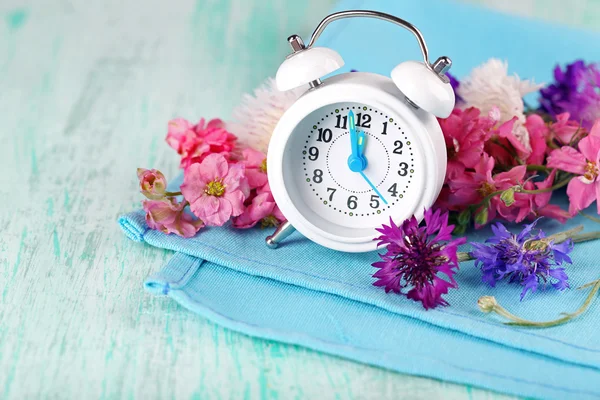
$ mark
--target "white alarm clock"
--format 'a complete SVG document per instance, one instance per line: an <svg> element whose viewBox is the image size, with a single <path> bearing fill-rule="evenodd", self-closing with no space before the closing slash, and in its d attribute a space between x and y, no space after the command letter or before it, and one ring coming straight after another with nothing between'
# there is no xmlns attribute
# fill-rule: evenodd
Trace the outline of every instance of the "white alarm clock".
<svg viewBox="0 0 600 400"><path fill-rule="evenodd" d="M275 200L287 220L266 241L273 248L296 229L310 240L332 249L349 252L362 252L376 250L376 229L393 218L397 224L414 215L420 220L425 209L434 203L442 187L446 169L446 148L441 129L435 117L449 116L455 104L454 92L445 74L451 64L450 58L442 57L430 64L426 44L419 30L411 24L392 15L366 10L336 12L328 16L317 26L307 47L297 34L288 38L293 50L279 68L275 80L280 91L288 90L308 84L308 89L282 116L273 133L269 146L267 159L269 184ZM424 62L408 61L395 66L389 77L367 72L354 72L339 74L324 80L319 79L341 68L344 63L340 55L332 49L312 46L325 28L331 21L349 17L368 17L382 19L398 24L414 34L422 50Z"/></svg>

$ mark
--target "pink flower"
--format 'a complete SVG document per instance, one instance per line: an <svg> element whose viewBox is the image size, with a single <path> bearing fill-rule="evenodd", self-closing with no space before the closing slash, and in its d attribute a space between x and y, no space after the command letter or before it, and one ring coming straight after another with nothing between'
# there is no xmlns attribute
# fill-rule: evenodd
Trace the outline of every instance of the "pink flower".
<svg viewBox="0 0 600 400"><path fill-rule="evenodd" d="M491 136L491 140L487 140L485 144L484 149L487 153L493 156L497 165L510 167L517 165L515 154L522 160L526 160L529 156L531 152L531 148L526 148L514 133L514 126L517 121L516 116L497 127Z"/></svg>
<svg viewBox="0 0 600 400"><path fill-rule="evenodd" d="M538 114L531 114L526 118L525 126L529 134L530 140L531 151L526 160L526 164L535 164L542 165L544 162L545 156L547 149L547 140L549 132L548 128L543 119Z"/></svg>
<svg viewBox="0 0 600 400"><path fill-rule="evenodd" d="M219 119L212 119L206 124L203 118L195 126L183 118L178 118L169 122L168 127L168 133L166 139L167 143L181 155L181 168L185 168L194 163L201 162L204 158L210 154L220 154L228 159L236 143L236 137L225 129L224 122Z"/></svg>
<svg viewBox="0 0 600 400"><path fill-rule="evenodd" d="M577 121L570 120L570 113L567 112L556 115L556 122L550 124L549 128L551 137L557 140L564 145L568 145L572 140L575 134L579 131L581 133L586 131Z"/></svg>
<svg viewBox="0 0 600 400"><path fill-rule="evenodd" d="M472 107L465 110L458 109L454 109L451 115L447 118L438 120L445 138L448 156L448 169L452 170L461 166L471 168L478 164L482 154L485 140L491 136L490 131L496 123L495 119L484 117L480 117L480 110L476 108Z"/></svg>
<svg viewBox="0 0 600 400"><path fill-rule="evenodd" d="M256 195L252 200L250 204L242 214L234 219L233 222L234 227L242 229L251 228L260 222L263 228L274 226L275 227L285 220L285 218L277 206L270 191L266 191Z"/></svg>
<svg viewBox="0 0 600 400"><path fill-rule="evenodd" d="M193 163L185 169L184 181L181 187L181 191L185 199L189 202L192 212L210 226L222 226L233 216L241 215L244 210L244 201L250 193L243 165L239 164L229 165L225 157L220 154L210 154L200 163Z"/></svg>
<svg viewBox="0 0 600 400"><path fill-rule="evenodd" d="M515 167L508 171L492 175L495 163L494 159L484 154L473 172L468 171L461 175L456 176L448 182L450 191L447 202L456 209L460 209L464 207L481 203L484 199L495 192L508 189L520 183L524 178L526 171L526 166L523 165ZM520 220L524 219L529 213L530 209L521 210L523 203L526 200L523 194L516 193L515 198L516 206L512 209L504 204L504 202L497 196L493 196L490 201L486 223L494 219L498 213L504 218L511 221ZM484 224L477 224L478 227Z"/></svg>
<svg viewBox="0 0 600 400"><path fill-rule="evenodd" d="M138 168L137 173L139 180L140 185L141 193L149 199L155 200L165 197L167 181L164 175L159 171L155 169L147 170L149 169Z"/></svg>
<svg viewBox="0 0 600 400"><path fill-rule="evenodd" d="M548 158L548 167L555 168L578 175L570 180L567 189L567 193L570 203L569 212L573 215L591 205L600 195L600 179L597 178L600 173L599 167L600 157L600 120L597 120L590 131L589 135L582 139L578 144L579 151L571 147L565 146L553 151ZM598 213L600 213L600 203L597 203Z"/></svg>
<svg viewBox="0 0 600 400"><path fill-rule="evenodd" d="M241 161L245 166L245 174L251 189L262 187L267 183L267 173L266 156L261 152L251 148L247 148L242 151L243 160Z"/></svg>
<svg viewBox="0 0 600 400"><path fill-rule="evenodd" d="M143 201L143 208L146 212L146 222L149 228L162 231L167 234L173 233L186 238L193 237L204 225L202 221L194 219L191 215L185 212L184 209L187 203L185 202L179 203L173 198L160 200L147 200Z"/></svg>
<svg viewBox="0 0 600 400"><path fill-rule="evenodd" d="M552 196L552 192L547 192L531 195L531 204L532 214L529 216L534 219L541 217L547 217L552 218L564 223L570 218L570 214L555 204L549 204L550 200ZM553 170L544 181L533 183L529 180L524 186L524 188L529 190L536 189L548 189L553 185L557 170Z"/></svg>

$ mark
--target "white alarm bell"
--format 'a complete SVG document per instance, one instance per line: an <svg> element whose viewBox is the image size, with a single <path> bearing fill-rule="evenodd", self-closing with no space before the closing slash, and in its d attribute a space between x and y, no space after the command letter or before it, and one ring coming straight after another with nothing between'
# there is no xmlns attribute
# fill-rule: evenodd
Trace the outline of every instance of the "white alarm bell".
<svg viewBox="0 0 600 400"><path fill-rule="evenodd" d="M443 135L436 118L449 116L455 104L454 92L445 74L452 64L450 58L442 57L430 64L426 44L419 30L407 21L385 13L365 10L353 10L331 14L320 22L306 47L298 35L287 38L293 50L280 67L275 78L279 90L288 90L307 84L311 87L282 116L274 131L269 145L267 162L269 183L276 202L287 220L266 241L272 249L295 229L314 242L332 249L349 252L362 252L376 250L376 228L392 219L398 224L414 214L420 221L424 210L434 203L442 187L446 169L446 150ZM313 46L329 22L349 17L365 17L382 19L400 25L414 34L422 51L424 62L409 61L401 63L392 70L391 78L373 73L357 72L339 74L322 81L322 77L339 69L344 63L340 55L332 49Z"/></svg>

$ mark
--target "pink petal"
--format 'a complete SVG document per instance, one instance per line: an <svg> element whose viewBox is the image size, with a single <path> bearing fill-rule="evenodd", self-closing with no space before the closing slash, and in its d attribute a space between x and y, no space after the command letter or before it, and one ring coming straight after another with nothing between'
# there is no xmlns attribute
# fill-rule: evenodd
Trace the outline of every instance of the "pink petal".
<svg viewBox="0 0 600 400"><path fill-rule="evenodd" d="M252 168L253 169L247 168L245 173L248 183L251 188L256 188L264 186L268 182L267 174L263 172L258 169Z"/></svg>
<svg viewBox="0 0 600 400"><path fill-rule="evenodd" d="M192 204L198 200L198 198L204 194L204 190L206 186L207 181L201 177L201 164L192 164L185 169L184 174L184 179L183 183L180 188L181 191L184 197L188 202Z"/></svg>
<svg viewBox="0 0 600 400"><path fill-rule="evenodd" d="M207 216L203 218L204 222L208 225L215 226L222 226L231 218L232 214L232 206L230 202L223 198L218 198L218 209L216 213Z"/></svg>
<svg viewBox="0 0 600 400"><path fill-rule="evenodd" d="M236 190L232 191L226 191L223 197L231 206L231 210L230 214L234 216L241 215L244 211L244 204L245 196L241 190Z"/></svg>
<svg viewBox="0 0 600 400"><path fill-rule="evenodd" d="M245 162L244 162L247 167L260 167L262 163L266 157L263 153L257 150L251 148L247 148L243 150L242 154L244 158Z"/></svg>
<svg viewBox="0 0 600 400"><path fill-rule="evenodd" d="M596 137L600 137L600 118L596 120L590 131L589 135L592 136Z"/></svg>
<svg viewBox="0 0 600 400"><path fill-rule="evenodd" d="M196 201L190 204L190 208L193 213L201 219L206 222L206 218L211 215L215 214L218 210L220 205L219 198L217 197L204 194L205 195L200 196Z"/></svg>
<svg viewBox="0 0 600 400"><path fill-rule="evenodd" d="M578 145L578 147L581 152L586 159L593 162L598 162L598 156L600 152L600 136L595 136L589 135L581 140Z"/></svg>
<svg viewBox="0 0 600 400"><path fill-rule="evenodd" d="M591 205L594 200L596 200L596 188L597 184L589 184L582 182L577 176L569 182L567 189L567 194L570 202L569 211L572 216Z"/></svg>
<svg viewBox="0 0 600 400"><path fill-rule="evenodd" d="M240 164L234 164L229 167L228 175L223 175L224 179L223 183L226 185L228 191L233 191L238 189L246 179L245 178L245 169L244 165Z"/></svg>
<svg viewBox="0 0 600 400"><path fill-rule="evenodd" d="M549 155L547 165L550 168L557 168L564 171L581 175L585 174L585 169L587 162L583 154L571 147L565 146L555 150Z"/></svg>
<svg viewBox="0 0 600 400"><path fill-rule="evenodd" d="M209 182L217 178L224 178L228 175L229 168L227 160L222 155L218 154L210 154L200 164L201 168L199 172L201 177L205 182Z"/></svg>

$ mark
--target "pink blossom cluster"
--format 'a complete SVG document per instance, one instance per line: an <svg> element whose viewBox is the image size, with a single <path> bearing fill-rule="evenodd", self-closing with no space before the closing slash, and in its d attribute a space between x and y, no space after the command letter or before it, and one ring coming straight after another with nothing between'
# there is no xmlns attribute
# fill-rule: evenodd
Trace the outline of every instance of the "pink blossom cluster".
<svg viewBox="0 0 600 400"><path fill-rule="evenodd" d="M178 118L169 122L166 141L181 157L180 167L184 169L184 180L179 192L167 192L167 178L158 170L137 169L141 192L148 198L143 203L147 223L150 228L185 237L193 237L203 226L222 226L231 220L233 227L243 229L250 228L260 223L263 227L276 226L285 220L274 200L267 180L266 157L262 152L249 148L239 149L236 136L227 131L223 122L218 119L209 120L207 124L203 118L195 125L184 119Z"/></svg>
<svg viewBox="0 0 600 400"><path fill-rule="evenodd" d="M465 229L472 219L476 228L496 219L517 223L527 219L532 220L541 216L549 217L563 222L587 207L600 196L600 184L598 164L600 157L600 119L589 132L577 121L571 119L569 113L562 113L553 118L543 114L529 113L523 125L527 133L528 140L524 141L515 135L515 124L521 123L516 116L500 124L498 109L492 109L488 115L483 115L478 108L470 107L465 109L456 108L448 118L439 120L445 139L448 158L448 165L445 183L435 206L453 213L460 228ZM550 202L554 191L566 185L570 205L568 211Z"/></svg>

